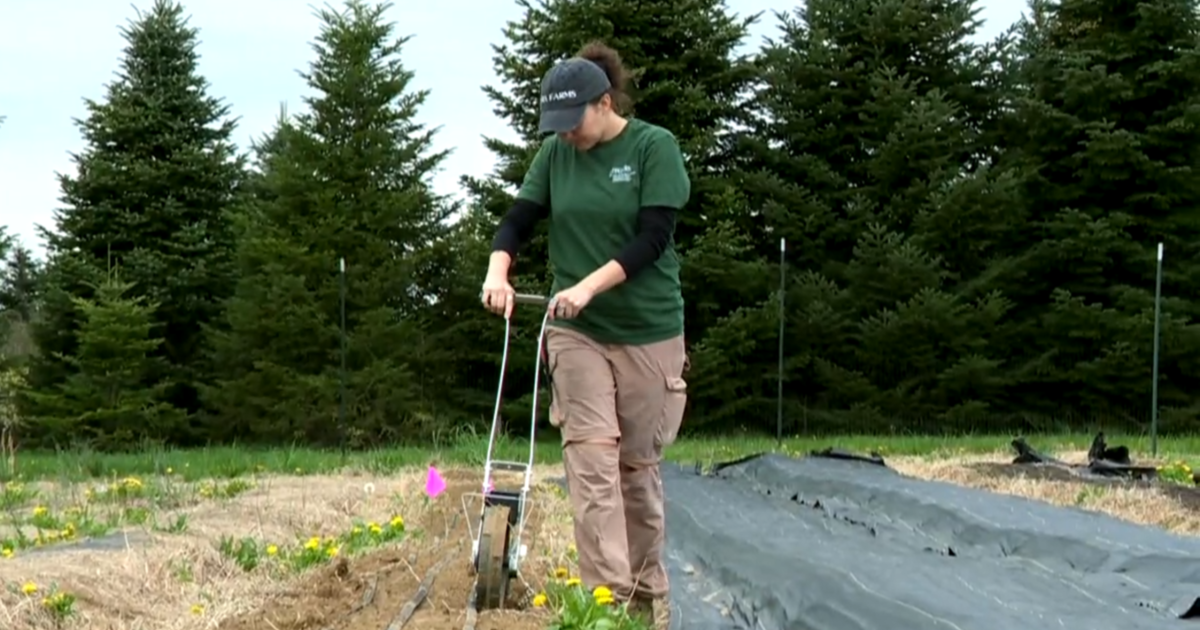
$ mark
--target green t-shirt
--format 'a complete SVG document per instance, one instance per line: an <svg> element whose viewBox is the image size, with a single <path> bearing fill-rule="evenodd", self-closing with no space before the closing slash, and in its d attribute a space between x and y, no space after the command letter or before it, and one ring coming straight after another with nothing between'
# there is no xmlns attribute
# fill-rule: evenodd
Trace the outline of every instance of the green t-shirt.
<svg viewBox="0 0 1200 630"><path fill-rule="evenodd" d="M541 145L517 196L550 208L549 257L554 293L569 288L615 258L637 234L638 213L642 207L659 206L681 209L690 197L690 182L678 143L671 131L638 119L630 119L621 135L584 153L553 135ZM656 262L614 288L595 296L577 317L569 320L555 320L557 324L583 332L599 343L641 345L666 340L684 333L683 301L679 274L680 266L673 237Z"/></svg>

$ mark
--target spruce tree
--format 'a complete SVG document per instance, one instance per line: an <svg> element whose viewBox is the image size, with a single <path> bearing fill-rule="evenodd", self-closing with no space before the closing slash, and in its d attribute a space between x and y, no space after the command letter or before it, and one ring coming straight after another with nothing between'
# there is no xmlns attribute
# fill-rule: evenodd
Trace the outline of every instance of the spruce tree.
<svg viewBox="0 0 1200 630"><path fill-rule="evenodd" d="M1010 44L1007 33L990 45L971 42L979 25L973 0L812 0L789 15L780 15L780 37L767 43L758 61L764 78L755 95L755 122L740 142L741 181L750 206L761 210L773 242L758 244L778 252L778 238L787 238L789 274L785 369L790 419L809 418L809 430L890 430L929 418L979 415L1001 398L1003 350L987 346L1008 303L989 284L976 281L1019 228L1012 175L998 167ZM779 337L742 334L706 343L705 353L717 357L742 356L762 367L743 372L776 376L772 351ZM736 401L761 394L762 385L746 382ZM740 319L779 322L776 315L743 313Z"/></svg>
<svg viewBox="0 0 1200 630"><path fill-rule="evenodd" d="M259 174L254 185L257 199L243 212L238 259L240 277L221 326L215 330L215 361L222 373L208 396L221 413L221 439L275 440L298 438L326 444L346 438L360 444L435 427L419 425L439 400L436 389L423 387L426 378L435 383L441 367L431 364L425 318L429 302L438 300L447 271L441 245L452 206L433 192L430 177L445 155L432 149L432 133L413 120L429 93L412 89L413 73L404 67L401 54L408 37L396 36L395 25L383 19L390 5L351 1L340 11L320 10L321 31L314 44L317 56L303 77L315 95L306 99L306 111L281 121L276 130L257 147ZM346 425L340 426L341 358L339 265L346 262Z"/></svg>
<svg viewBox="0 0 1200 630"><path fill-rule="evenodd" d="M108 85L103 102L87 101L88 116L77 123L87 146L73 157L77 173L59 176L64 207L56 212L54 230L41 229L48 249L45 315L35 332L44 357L32 376L35 388L52 388L75 369L61 358L75 354L78 298L90 299L92 285L101 280L110 263L120 263L135 292L160 306L155 311L155 330L165 341L156 349L171 384L169 400L189 413L198 409L196 389L206 376L203 364L203 327L219 315L221 299L231 290L233 237L228 219L243 167L230 140L234 127L226 106L208 93L207 81L198 73L198 31L188 25L182 6L170 0L157 0L122 31L126 46L117 79Z"/></svg>
<svg viewBox="0 0 1200 630"><path fill-rule="evenodd" d="M16 316L20 321L27 322L31 320L37 306L41 269L39 261L35 259L31 250L23 245L15 245L7 256L3 273L0 277L0 307Z"/></svg>
<svg viewBox="0 0 1200 630"><path fill-rule="evenodd" d="M176 436L184 419L183 413L165 400L170 381L156 380L164 360L155 355L163 339L154 335L156 305L133 293L133 283L122 280L115 268L93 291L93 297L73 299L80 316L74 354L57 357L73 368L69 377L49 388L40 388L28 393L39 412L29 422L34 444L68 446L82 445L101 450L122 450L138 446L147 440L164 441Z"/></svg>
<svg viewBox="0 0 1200 630"><path fill-rule="evenodd" d="M1200 347L1199 307L1191 297L1200 289L1200 168L1200 70L1194 62L1200 50L1200 21L1192 1L1154 0L1139 2L1034 1L1030 19L1022 21L1022 61L1015 117L1013 162L1023 169L1028 218L1027 237L1017 250L1020 261L996 273L1010 286L1009 293L1022 304L1024 324L1011 356L1025 375L1021 396L1030 400L1053 400L1044 413L1070 412L1110 423L1106 426L1145 426L1152 364L1153 298L1158 242L1165 243L1164 311L1160 397L1177 429L1195 430L1200 414L1200 400L1194 394L1200 382L1190 364Z"/></svg>

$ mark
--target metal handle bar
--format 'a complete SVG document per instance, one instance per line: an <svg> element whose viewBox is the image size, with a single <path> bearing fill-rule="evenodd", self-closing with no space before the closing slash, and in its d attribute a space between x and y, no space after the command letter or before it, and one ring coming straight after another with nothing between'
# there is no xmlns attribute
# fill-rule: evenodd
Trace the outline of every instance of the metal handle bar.
<svg viewBox="0 0 1200 630"><path fill-rule="evenodd" d="M534 294L529 294L515 293L514 298L516 304L534 305L541 306L546 306L550 303L550 298Z"/></svg>
<svg viewBox="0 0 1200 630"><path fill-rule="evenodd" d="M541 295L534 294L514 293L514 303L519 304L541 306L548 306L551 300L552 299Z"/></svg>

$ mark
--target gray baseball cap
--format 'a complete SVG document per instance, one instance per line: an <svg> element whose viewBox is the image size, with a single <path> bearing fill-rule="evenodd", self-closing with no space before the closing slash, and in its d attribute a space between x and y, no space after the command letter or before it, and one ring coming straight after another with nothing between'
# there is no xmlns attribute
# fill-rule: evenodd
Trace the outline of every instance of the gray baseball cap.
<svg viewBox="0 0 1200 630"><path fill-rule="evenodd" d="M540 121L539 128L542 133L562 133L570 131L579 126L588 104L599 98L609 90L611 85L603 69L594 62L580 58L572 58L557 64L546 73L541 84L540 109Z"/></svg>

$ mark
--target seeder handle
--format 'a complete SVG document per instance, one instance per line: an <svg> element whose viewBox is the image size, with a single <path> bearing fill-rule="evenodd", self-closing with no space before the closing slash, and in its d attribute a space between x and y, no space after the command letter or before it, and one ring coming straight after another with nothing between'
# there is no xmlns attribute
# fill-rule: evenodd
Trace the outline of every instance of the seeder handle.
<svg viewBox="0 0 1200 630"><path fill-rule="evenodd" d="M550 299L540 295L516 293L514 295L515 303L518 304L542 306L548 306Z"/></svg>

